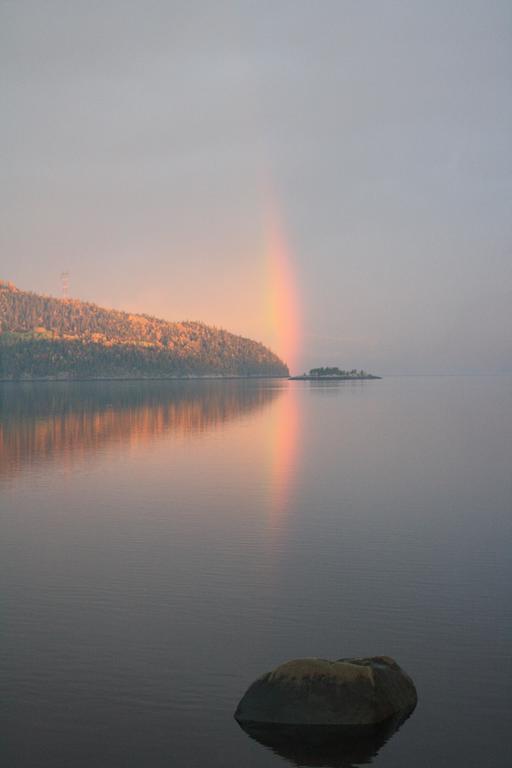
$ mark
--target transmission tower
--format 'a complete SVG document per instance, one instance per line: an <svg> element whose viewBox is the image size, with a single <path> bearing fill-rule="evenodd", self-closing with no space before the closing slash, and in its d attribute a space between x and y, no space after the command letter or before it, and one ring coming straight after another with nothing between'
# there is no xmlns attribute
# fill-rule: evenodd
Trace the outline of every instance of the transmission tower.
<svg viewBox="0 0 512 768"><path fill-rule="evenodd" d="M68 298L69 288L69 272L66 271L61 273L61 284L62 296L64 299Z"/></svg>

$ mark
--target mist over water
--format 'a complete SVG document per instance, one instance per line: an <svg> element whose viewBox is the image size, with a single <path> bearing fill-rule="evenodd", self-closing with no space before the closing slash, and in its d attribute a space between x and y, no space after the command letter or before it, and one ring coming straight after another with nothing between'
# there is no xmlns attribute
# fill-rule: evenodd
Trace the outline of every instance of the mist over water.
<svg viewBox="0 0 512 768"><path fill-rule="evenodd" d="M282 381L106 382L0 385L0 608L4 626L0 646L2 763L17 768L132 768L316 765L372 765L388 768L459 766L501 768L509 759L512 544L512 377L464 377L386 378L381 381L328 383ZM418 686L419 706L399 730L365 744L330 744L321 756L308 745L263 745L242 731L231 715L251 680L284 660L300 656L340 656L390 654L410 673Z"/></svg>

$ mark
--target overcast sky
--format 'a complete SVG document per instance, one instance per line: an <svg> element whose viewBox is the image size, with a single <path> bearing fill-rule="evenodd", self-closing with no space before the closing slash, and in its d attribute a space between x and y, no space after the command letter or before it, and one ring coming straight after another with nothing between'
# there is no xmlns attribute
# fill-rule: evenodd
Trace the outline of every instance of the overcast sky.
<svg viewBox="0 0 512 768"><path fill-rule="evenodd" d="M70 271L70 294L96 303L176 319L200 319L272 344L265 318L264 220L269 205L276 211L288 241L301 311L301 369L317 364L338 364L386 373L512 370L512 3L508 0L247 0L184 2L140 0L0 0L0 40L2 189L0 203L0 277L27 289L60 295L60 272Z"/></svg>

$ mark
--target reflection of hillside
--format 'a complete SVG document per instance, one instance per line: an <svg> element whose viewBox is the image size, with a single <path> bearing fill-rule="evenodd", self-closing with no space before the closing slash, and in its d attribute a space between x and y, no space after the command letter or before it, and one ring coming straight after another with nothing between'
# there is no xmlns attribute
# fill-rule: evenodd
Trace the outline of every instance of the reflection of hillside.
<svg viewBox="0 0 512 768"><path fill-rule="evenodd" d="M236 419L269 403L280 391L261 381L227 381L137 382L108 382L32 384L0 386L0 476L10 475L19 469L38 461L55 458L70 460L95 451L115 442L128 442L132 445L141 444L167 433L186 435L201 433L217 428L225 422Z"/></svg>

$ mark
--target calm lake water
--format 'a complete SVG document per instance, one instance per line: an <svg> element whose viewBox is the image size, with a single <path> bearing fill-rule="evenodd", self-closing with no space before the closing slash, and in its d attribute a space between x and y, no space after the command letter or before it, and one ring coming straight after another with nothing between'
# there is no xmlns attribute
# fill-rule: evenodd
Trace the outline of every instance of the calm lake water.
<svg viewBox="0 0 512 768"><path fill-rule="evenodd" d="M262 768L294 764L345 766L371 763L380 768L502 768L511 763L512 689L512 376L396 378L365 382L322 383L281 381L107 382L0 385L0 457L1 763L8 768ZM342 744L325 753L296 749L287 759L249 737L232 718L236 704L251 680L286 659L302 656L340 656L390 654L414 677L420 702L412 717L372 756L375 744L354 757Z"/></svg>

